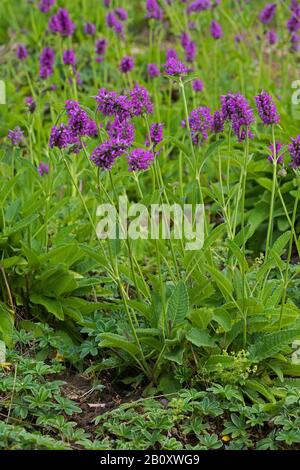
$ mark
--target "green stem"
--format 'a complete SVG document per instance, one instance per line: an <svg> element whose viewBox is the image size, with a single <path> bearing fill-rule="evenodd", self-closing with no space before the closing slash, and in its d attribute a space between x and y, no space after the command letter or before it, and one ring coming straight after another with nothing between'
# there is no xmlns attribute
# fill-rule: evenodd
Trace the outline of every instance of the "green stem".
<svg viewBox="0 0 300 470"><path fill-rule="evenodd" d="M275 133L274 124L272 127L272 133L273 153L273 157L272 161L273 165L273 172L272 187L270 207L268 229L266 243L265 258L267 261L269 253L270 245L272 242L273 220L275 197L277 177L277 159L276 148Z"/></svg>

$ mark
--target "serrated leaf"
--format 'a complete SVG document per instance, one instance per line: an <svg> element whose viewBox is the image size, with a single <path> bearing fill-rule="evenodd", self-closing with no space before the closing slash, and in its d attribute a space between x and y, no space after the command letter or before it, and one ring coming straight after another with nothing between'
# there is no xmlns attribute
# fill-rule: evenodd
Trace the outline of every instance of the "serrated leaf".
<svg viewBox="0 0 300 470"><path fill-rule="evenodd" d="M213 339L209 334L207 330L201 330L197 328L193 327L186 333L186 339L193 344L198 347L214 347L215 344Z"/></svg>
<svg viewBox="0 0 300 470"><path fill-rule="evenodd" d="M188 292L185 284L183 281L179 281L172 293L168 303L167 316L168 320L171 324L171 328L174 326L179 324L183 322L185 318L188 313L189 305L189 301Z"/></svg>
<svg viewBox="0 0 300 470"><path fill-rule="evenodd" d="M300 339L300 328L294 329L281 330L273 333L267 334L250 346L249 351L249 359L254 362L258 362L273 356L286 346L296 339Z"/></svg>

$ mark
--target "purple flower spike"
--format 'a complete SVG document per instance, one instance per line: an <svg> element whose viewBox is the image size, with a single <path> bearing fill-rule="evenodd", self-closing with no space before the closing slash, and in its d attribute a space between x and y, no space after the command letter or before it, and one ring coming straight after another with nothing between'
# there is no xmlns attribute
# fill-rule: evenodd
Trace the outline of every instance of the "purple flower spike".
<svg viewBox="0 0 300 470"><path fill-rule="evenodd" d="M148 92L145 87L136 84L133 89L129 93L130 111L133 116L139 116L145 114L153 114L153 105L150 97Z"/></svg>
<svg viewBox="0 0 300 470"><path fill-rule="evenodd" d="M28 52L26 46L23 44L18 44L16 52L17 58L22 61L26 59L28 56Z"/></svg>
<svg viewBox="0 0 300 470"><path fill-rule="evenodd" d="M96 25L90 22L86 22L84 26L84 32L85 34L90 36L94 36L96 32Z"/></svg>
<svg viewBox="0 0 300 470"><path fill-rule="evenodd" d="M217 22L218 21L212 20L210 27L211 36L215 39L217 40L221 38L223 35L222 29L221 25Z"/></svg>
<svg viewBox="0 0 300 470"><path fill-rule="evenodd" d="M266 38L267 36L267 40L269 44L270 45L275 45L278 41L278 36L276 32L277 31L271 30L267 33Z"/></svg>
<svg viewBox="0 0 300 470"><path fill-rule="evenodd" d="M8 138L13 146L18 146L24 139L24 133L19 126L18 126L13 129L14 130L9 130L8 137Z"/></svg>
<svg viewBox="0 0 300 470"><path fill-rule="evenodd" d="M177 76L177 77L185 75L189 72L187 68L183 63L176 59L171 57L167 60L166 64L164 64L165 73L170 76Z"/></svg>
<svg viewBox="0 0 300 470"><path fill-rule="evenodd" d="M160 72L158 68L155 64L148 64L147 66L147 70L150 77L153 78L154 78L160 75Z"/></svg>
<svg viewBox="0 0 300 470"><path fill-rule="evenodd" d="M152 164L154 160L154 156L153 153L147 150L138 148L138 149L133 150L127 157L128 161L129 169L130 172L137 171L144 171L148 169Z"/></svg>
<svg viewBox="0 0 300 470"><path fill-rule="evenodd" d="M223 116L221 111L218 110L214 112L212 126L211 128L212 132L217 133L215 134L223 132L224 128L224 121Z"/></svg>
<svg viewBox="0 0 300 470"><path fill-rule="evenodd" d="M43 80L47 78L53 74L53 68L55 56L53 49L47 47L42 50L42 52L40 56L40 76Z"/></svg>
<svg viewBox="0 0 300 470"><path fill-rule="evenodd" d="M200 107L193 110L190 114L189 118L189 122L193 143L196 145L202 144L206 140L208 139L208 131L211 130L213 119L211 115L209 107Z"/></svg>
<svg viewBox="0 0 300 470"><path fill-rule="evenodd" d="M42 13L48 13L52 7L55 3L55 0L41 0L38 5L38 7Z"/></svg>
<svg viewBox="0 0 300 470"><path fill-rule="evenodd" d="M300 135L299 135L295 138L291 138L292 143L288 146L289 151L291 158L291 162L290 164L293 169L296 169L300 167Z"/></svg>
<svg viewBox="0 0 300 470"><path fill-rule="evenodd" d="M66 147L70 144L70 131L65 124L60 124L60 125L52 127L50 135L49 144L50 148L59 147L57 148L62 149Z"/></svg>
<svg viewBox="0 0 300 470"><path fill-rule="evenodd" d="M54 33L60 34L61 36L65 37L72 36L73 33L76 27L72 21L67 10L60 8L57 13L57 14L51 17L49 23L49 29Z"/></svg>
<svg viewBox="0 0 300 470"><path fill-rule="evenodd" d="M166 60L167 62L170 58L177 59L177 53L176 49L172 48L168 48L166 52Z"/></svg>
<svg viewBox="0 0 300 470"><path fill-rule="evenodd" d="M76 62L76 58L74 50L70 49L68 49L63 52L63 61L65 65L70 65L74 67L75 67Z"/></svg>
<svg viewBox="0 0 300 470"><path fill-rule="evenodd" d="M195 13L210 9L212 5L210 0L194 0L187 8L187 12L188 14Z"/></svg>
<svg viewBox="0 0 300 470"><path fill-rule="evenodd" d="M122 143L126 148L131 146L134 140L135 136L135 129L134 125L127 120L122 121L117 118L112 122L110 122L107 129L110 139L113 141Z"/></svg>
<svg viewBox="0 0 300 470"><path fill-rule="evenodd" d="M106 39L102 38L102 39L97 40L95 45L95 49L96 55L100 56L104 56L106 51L107 46L107 42Z"/></svg>
<svg viewBox="0 0 300 470"><path fill-rule="evenodd" d="M44 175L49 173L49 165L43 162L40 162L40 163L38 167L38 171L40 175L40 176L44 176Z"/></svg>
<svg viewBox="0 0 300 470"><path fill-rule="evenodd" d="M194 81L193 79L192 86L194 91L197 92L202 92L204 88L204 86L203 82L199 79L195 79Z"/></svg>
<svg viewBox="0 0 300 470"><path fill-rule="evenodd" d="M113 12L109 12L106 17L106 23L109 28L112 28L117 35L122 35L123 33L123 24L118 20L116 16Z"/></svg>
<svg viewBox="0 0 300 470"><path fill-rule="evenodd" d="M126 21L128 17L128 13L127 12L124 8L120 7L118 9L117 7L114 11L116 15L119 19L121 21Z"/></svg>
<svg viewBox="0 0 300 470"><path fill-rule="evenodd" d="M157 0L146 0L146 17L148 18L152 18L157 20L161 20L163 16L163 12L159 6L157 2Z"/></svg>
<svg viewBox="0 0 300 470"><path fill-rule="evenodd" d="M69 120L68 121L68 127L74 142L78 138L88 135L89 136L97 136L97 128L96 124L80 106L76 101L70 100L66 100L65 106Z"/></svg>
<svg viewBox="0 0 300 470"><path fill-rule="evenodd" d="M278 115L277 110L272 98L267 92L263 91L259 94L259 95L255 97L256 104L258 113L261 119L265 125L267 125L278 124L280 120L279 113Z"/></svg>
<svg viewBox="0 0 300 470"><path fill-rule="evenodd" d="M131 116L130 109L130 104L127 96L123 95L119 95L113 91L109 91L102 87L98 92L98 94L95 98L98 104L98 110L105 116L111 116L118 117L119 120L123 120L127 119Z"/></svg>
<svg viewBox="0 0 300 470"><path fill-rule="evenodd" d="M269 3L271 4L267 4L263 10L261 12L259 16L260 21L264 24L268 24L271 22L275 15L277 6L275 3Z"/></svg>
<svg viewBox="0 0 300 470"><path fill-rule="evenodd" d="M121 156L125 152L125 147L122 143L118 143L113 141L108 141L101 144L94 149L91 155L90 160L103 171L110 170L113 166L117 157Z"/></svg>
<svg viewBox="0 0 300 470"><path fill-rule="evenodd" d="M253 112L246 98L239 93L228 93L227 95L221 96L222 113L223 119L231 122L232 128L235 134L239 141L245 140L247 136L252 137L250 128L255 119Z"/></svg>
<svg viewBox="0 0 300 470"><path fill-rule="evenodd" d="M120 71L123 73L127 73L131 71L134 67L134 59L130 56L126 56L122 58L120 64Z"/></svg>
<svg viewBox="0 0 300 470"><path fill-rule="evenodd" d="M153 147L155 148L157 144L161 142L163 139L163 129L164 125L161 123L152 123L150 127L150 133L151 143L149 141L149 136L146 137L145 144L146 146L150 146L150 145L152 142Z"/></svg>

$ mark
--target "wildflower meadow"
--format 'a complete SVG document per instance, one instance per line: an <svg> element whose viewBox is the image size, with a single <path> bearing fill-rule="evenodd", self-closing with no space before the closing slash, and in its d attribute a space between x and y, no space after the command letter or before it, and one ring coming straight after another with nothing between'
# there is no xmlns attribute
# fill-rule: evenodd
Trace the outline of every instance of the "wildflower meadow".
<svg viewBox="0 0 300 470"><path fill-rule="evenodd" d="M1 0L0 9L0 450L84 450L115 451L187 451L196 459L186 463L198 464L197 450L296 450L300 448L300 109L300 2L296 0L53 0Z"/></svg>

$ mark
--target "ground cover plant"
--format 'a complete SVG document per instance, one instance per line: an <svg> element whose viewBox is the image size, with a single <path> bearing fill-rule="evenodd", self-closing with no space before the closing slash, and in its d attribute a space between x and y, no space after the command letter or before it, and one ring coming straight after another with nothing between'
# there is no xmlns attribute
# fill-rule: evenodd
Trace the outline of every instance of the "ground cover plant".
<svg viewBox="0 0 300 470"><path fill-rule="evenodd" d="M299 448L300 311L299 274L300 121L298 68L300 45L300 3L296 1L133 0L1 1L0 12L0 119L1 123L0 184L0 449L164 449L169 450L248 449L267 450Z"/></svg>

